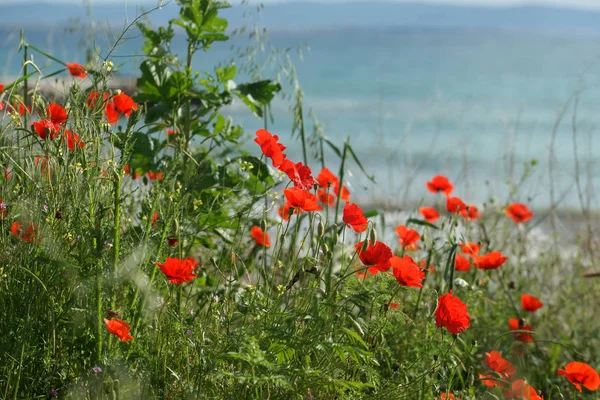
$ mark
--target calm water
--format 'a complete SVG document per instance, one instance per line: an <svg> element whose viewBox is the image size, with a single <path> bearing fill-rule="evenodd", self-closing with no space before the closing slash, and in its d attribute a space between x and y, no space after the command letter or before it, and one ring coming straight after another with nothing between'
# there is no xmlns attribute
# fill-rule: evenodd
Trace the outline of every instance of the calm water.
<svg viewBox="0 0 600 400"><path fill-rule="evenodd" d="M275 47L294 49L304 42L311 46L301 62L291 50L305 94L306 108L311 107L322 124L327 136L341 144L347 136L368 172L375 175L378 185L369 184L353 161L348 167L352 192L363 201L370 199L392 202L431 200L423 183L434 174L444 173L457 183L456 194L479 205L491 195L504 202L509 196L509 182L519 181L525 162L535 159L539 161L532 175L511 199L529 202L538 207L549 206L549 163L551 136L559 109L569 101L572 106L574 93L581 88L577 118L577 146L581 184L591 198L593 207L599 209L600 167L600 36L522 32L415 29L349 29L273 32L269 36ZM573 110L570 106L557 132L555 146L555 180L557 196L564 195L562 207L577 207L579 203L574 184L575 161L572 124ZM28 30L26 37L29 42L65 60L82 61L84 53L77 34L66 34L63 28ZM0 28L0 77L15 76L19 71L18 32ZM269 127L281 136L289 148L290 158L300 159L299 145L290 139L291 119L288 100L278 99L273 108L275 123ZM115 63L123 63L121 75L136 74L138 61L130 57L140 52L141 40L132 32L129 40L117 49ZM216 63L232 59L233 53L228 45L217 45L207 53L198 55L194 66L200 70L211 69ZM263 124L252 116L238 103L228 111L251 133ZM340 163L330 153L328 163L336 169ZM176 48L182 55L185 43L179 40ZM98 39L105 53L104 39ZM50 72L56 69L55 65L44 70ZM37 56L40 65L47 63Z"/></svg>

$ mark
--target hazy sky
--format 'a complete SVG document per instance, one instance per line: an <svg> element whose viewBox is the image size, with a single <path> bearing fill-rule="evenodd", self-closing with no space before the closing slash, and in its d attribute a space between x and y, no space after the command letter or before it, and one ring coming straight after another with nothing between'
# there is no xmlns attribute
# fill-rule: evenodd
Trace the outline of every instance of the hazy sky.
<svg viewBox="0 0 600 400"><path fill-rule="evenodd" d="M437 3L446 4L462 4L488 6L510 6L528 4L545 5L549 6L575 8L600 8L600 0L386 0L384 1L397 2ZM0 0L0 4L17 3L17 4L34 3L39 3L41 2L50 4L58 2L69 3L81 3L81 0ZM137 4L141 3L150 4L155 4L158 0L92 0L93 3L122 3ZM250 0L251 3L262 3L266 4L273 3L297 2L300 0ZM315 2L345 2L353 0L309 0ZM233 4L237 4L241 0L230 0Z"/></svg>

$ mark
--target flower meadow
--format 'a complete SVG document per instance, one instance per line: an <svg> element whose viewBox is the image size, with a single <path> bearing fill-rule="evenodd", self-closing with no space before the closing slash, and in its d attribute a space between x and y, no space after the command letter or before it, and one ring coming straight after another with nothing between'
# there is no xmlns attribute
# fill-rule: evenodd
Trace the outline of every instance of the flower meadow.
<svg viewBox="0 0 600 400"><path fill-rule="evenodd" d="M206 0L179 0L180 16L155 30L136 19L134 24L146 41L135 94L107 87L116 68L110 57L81 64L62 61L24 42L23 77L0 85L0 390L1 398L130 399L261 398L280 399L599 399L600 367L599 279L583 277L598 255L575 238L554 237L549 243L535 233L539 216L515 190L510 199L475 205L461 197L443 170L426 182L414 182L429 190L421 204L406 205L400 214L372 209L355 194L347 170L365 172L348 141L338 144L324 136L307 141L301 114L290 135L268 129L271 102L283 89L276 80L257 79L248 83L236 82L237 67L232 63L205 73L191 70L191 58L217 41L227 41L227 21L218 15L223 3ZM244 103L266 126L247 135L223 110L235 100ZM72 79L60 103L44 99L30 81L63 77ZM169 49L175 27L184 28L189 52L182 60ZM54 60L57 70L47 74L30 66L28 52ZM288 159L288 148L302 147L303 160ZM334 152L326 161L325 145Z"/></svg>

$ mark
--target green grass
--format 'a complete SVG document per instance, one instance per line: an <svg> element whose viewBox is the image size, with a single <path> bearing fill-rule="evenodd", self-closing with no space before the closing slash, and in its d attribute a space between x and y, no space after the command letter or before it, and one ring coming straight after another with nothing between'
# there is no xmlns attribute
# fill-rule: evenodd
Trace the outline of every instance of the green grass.
<svg viewBox="0 0 600 400"><path fill-rule="evenodd" d="M534 227L539 218L517 225L504 214L505 202L488 203L477 221L469 221L445 211L435 224L425 224L416 209L404 214L372 210L368 230L358 235L342 222L343 200L321 211L296 214L284 222L276 213L283 204L282 187L294 185L265 158L242 150L243 130L220 113L236 97L268 123L269 103L282 86L265 79L230 87L237 70L226 66L198 76L187 67L196 50L207 50L214 40L225 40L226 23L217 17L219 7L210 1L183 1L179 23L189 26L190 51L185 60L169 58L169 33L140 26L147 42L135 99L140 107L114 125L106 123L105 108L116 93L105 90L112 73L102 59L88 64L87 90L75 80L61 103L69 113L56 138L43 140L29 124L44 115L49 104L23 81L7 86L0 100L7 104L33 104L33 114L4 113L0 128L0 195L6 211L0 218L0 399L59 397L69 399L190 399L194 398L347 399L436 399L445 392L464 400L503 398L502 389L483 386L478 374L490 372L484 363L485 352L498 351L518 368L514 378L524 379L547 399L595 399L599 394L586 389L580 394L557 370L574 360L600 367L599 279L583 277L597 261L597 245L583 237L553 234ZM365 272L353 245L377 237L395 252L435 266L435 273L428 270L422 288L400 286L392 274L381 272L360 280L353 272ZM338 154L342 184L345 165L353 163L363 169L349 144L326 142L324 137L305 139L300 93L297 99L296 140L280 134L284 146L301 146L316 178L325 146ZM453 256L463 241L480 242L482 254L498 249L509 259L497 269L454 272ZM437 299L450 290L467 305L471 326L456 336L436 326ZM156 264L169 257L197 259L196 278L180 285L171 284ZM402 223L420 232L419 250L408 251L399 246L393 228ZM508 328L508 318L523 318L534 330L534 342L522 344ZM122 342L108 331L102 320L116 317L130 324L133 341ZM531 315L520 308L521 293L536 295L545 305ZM11 232L14 222L35 224L36 236L28 241ZM251 227L261 225L270 236L271 248L258 245L250 236ZM65 128L78 133L86 147L70 151L63 137ZM91 91L108 92L110 97L90 108L86 102ZM426 198L441 211L446 207L441 193ZM162 172L164 179L149 180L147 172ZM321 152L318 162L310 157L313 151ZM165 135L170 127L178 133Z"/></svg>

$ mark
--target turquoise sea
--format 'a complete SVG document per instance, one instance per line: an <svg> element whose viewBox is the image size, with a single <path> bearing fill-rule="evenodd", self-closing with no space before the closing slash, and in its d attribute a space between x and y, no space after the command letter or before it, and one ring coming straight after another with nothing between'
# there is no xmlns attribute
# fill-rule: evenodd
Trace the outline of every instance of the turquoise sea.
<svg viewBox="0 0 600 400"><path fill-rule="evenodd" d="M424 182L435 174L444 173L456 183L456 194L479 206L491 195L500 201L523 201L539 208L550 206L551 179L548 172L552 161L554 193L563 208L578 208L580 204L575 177L577 170L583 199L593 208L600 210L600 35L494 29L376 28L337 27L310 29L275 29L268 32L271 45L279 49L288 49L297 70L299 80L305 94L305 109L312 109L328 137L340 144L348 137L368 173L375 175L377 186L368 182L353 161L348 164L349 182L354 198L398 205L419 201L431 202L432 198L426 191ZM27 29L26 40L66 61L83 61L86 43L81 43L82 33L67 33L64 27ZM275 122L268 127L288 145L290 158L300 160L300 144L290 138L292 122L289 99L278 98L273 107ZM18 74L21 54L17 54L18 30L0 28L0 81ZM121 64L119 73L125 76L136 75L141 45L139 34L132 32L115 53L114 63ZM240 69L245 60L236 56L230 44L216 45L207 53L198 54L193 66L199 70L210 70L218 63L234 59ZM263 124L238 103L227 110L250 134ZM510 183L519 182L526 162L537 161L530 177L512 195ZM334 169L339 168L339 161L329 152L327 163ZM103 55L106 51L105 38L99 34L97 41ZM263 72L264 77L274 77L275 68L266 66ZM178 40L174 50L184 53L185 41ZM558 115L566 104L562 122L555 127ZM243 46L247 39L234 39L234 46ZM34 59L43 67L47 62L37 55ZM306 45L301 60L296 50ZM58 67L52 65L43 70L49 73ZM320 169L315 161L312 169Z"/></svg>

